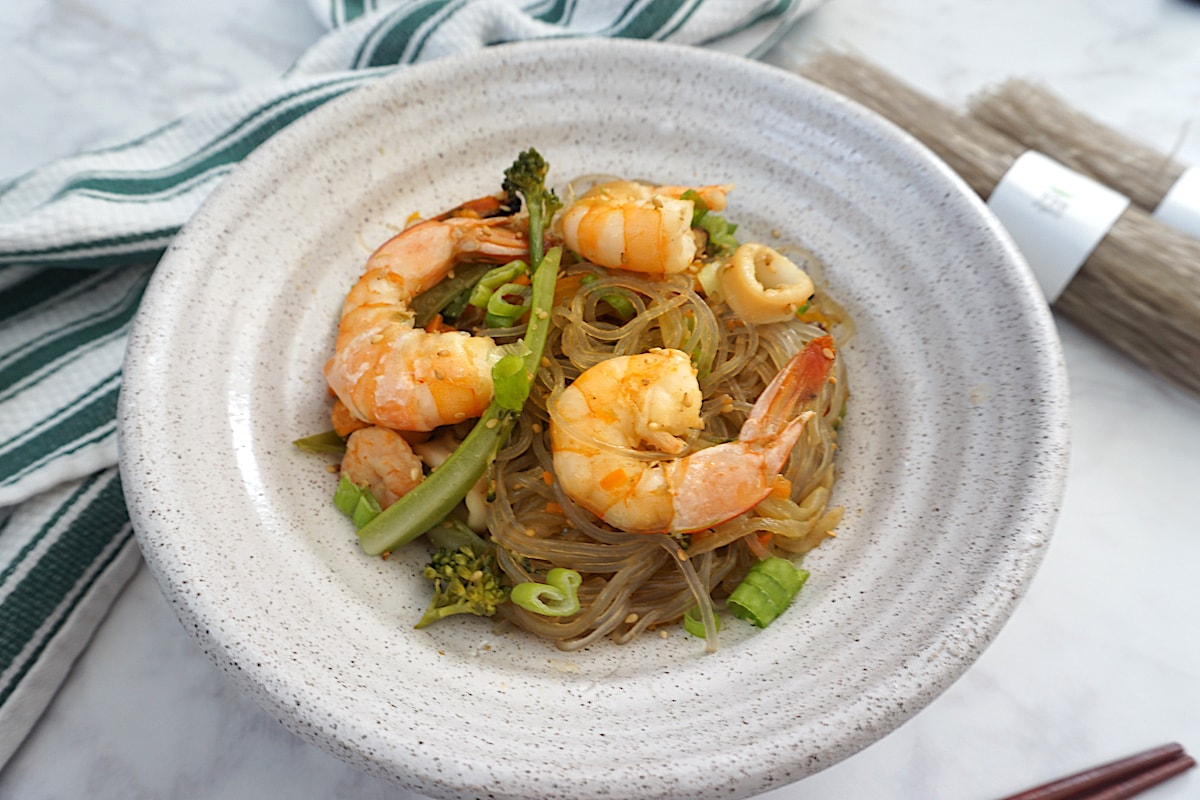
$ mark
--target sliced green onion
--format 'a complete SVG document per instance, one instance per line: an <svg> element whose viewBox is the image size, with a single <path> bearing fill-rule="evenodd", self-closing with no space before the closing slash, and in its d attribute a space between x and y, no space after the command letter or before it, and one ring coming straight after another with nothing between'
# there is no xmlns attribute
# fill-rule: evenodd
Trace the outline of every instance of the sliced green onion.
<svg viewBox="0 0 1200 800"><path fill-rule="evenodd" d="M707 204L699 193L691 189L689 189L680 195L680 199L685 200L689 200L693 202L693 217L691 223L691 227L699 227L701 221L707 214L709 210Z"/></svg>
<svg viewBox="0 0 1200 800"><path fill-rule="evenodd" d="M707 639L703 620L698 616L699 612L699 606L693 606L686 611L683 617L683 626L688 633L698 638ZM720 632L720 618L714 616L716 631Z"/></svg>
<svg viewBox="0 0 1200 800"><path fill-rule="evenodd" d="M734 234L737 228L736 224L729 223L721 216L707 213L700 223L699 227L708 233L710 244L715 245L717 250L723 252L730 252L737 249L739 243Z"/></svg>
<svg viewBox="0 0 1200 800"><path fill-rule="evenodd" d="M498 287L511 282L517 277L526 273L528 269L527 263L520 260L514 260L504 265L492 268L480 278L474 287L469 299L471 305L481 308L486 308L490 299Z"/></svg>
<svg viewBox="0 0 1200 800"><path fill-rule="evenodd" d="M707 263L697 272L696 278L709 301L714 304L721 300L718 271L729 262L721 258Z"/></svg>
<svg viewBox="0 0 1200 800"><path fill-rule="evenodd" d="M523 355L509 354L501 358L493 367L492 372L495 402L503 408L514 411L520 411L531 390L531 383L526 373L526 364Z"/></svg>
<svg viewBox="0 0 1200 800"><path fill-rule="evenodd" d="M346 475L343 474L334 494L334 505L352 519L356 528L361 528L381 513L380 504L369 489L354 484Z"/></svg>
<svg viewBox="0 0 1200 800"><path fill-rule="evenodd" d="M333 430L298 439L293 441L294 446L304 451L312 453L323 453L344 454L346 447L346 440Z"/></svg>
<svg viewBox="0 0 1200 800"><path fill-rule="evenodd" d="M573 615L581 609L577 591L582 582L581 574L574 570L553 567L547 574L545 584L530 581L518 584L513 587L510 596L510 600L526 610L545 616L561 617Z"/></svg>
<svg viewBox="0 0 1200 800"><path fill-rule="evenodd" d="M532 289L529 285L506 283L495 289L488 300L486 306L485 325L493 327L508 327L516 324L520 318L529 310ZM519 298L520 302L513 303L509 298Z"/></svg>
<svg viewBox="0 0 1200 800"><path fill-rule="evenodd" d="M453 277L445 278L416 297L410 303L410 308L415 314L414 327L424 327L432 321L435 315L449 307L460 294L469 291L491 268L486 264L464 264L456 266Z"/></svg>
<svg viewBox="0 0 1200 800"><path fill-rule="evenodd" d="M636 309L634 305L625 294L618 290L600 294L600 299L609 305L622 320L627 321L633 318L636 314ZM585 286L598 281L599 277L594 274L587 274L580 279L580 283Z"/></svg>
<svg viewBox="0 0 1200 800"><path fill-rule="evenodd" d="M808 311L811 306L811 301L807 301L802 306L797 309L796 314L798 316L802 315Z"/></svg>
<svg viewBox="0 0 1200 800"><path fill-rule="evenodd" d="M727 599L726 604L735 617L748 621L760 628L765 627L786 610L809 576L809 571L797 568L788 558L772 557L758 562L752 566L743 580Z"/></svg>
<svg viewBox="0 0 1200 800"><path fill-rule="evenodd" d="M694 205L693 216L691 227L705 230L708 235L709 242L719 251L733 251L740 245L733 235L738 225L729 223L721 216L710 213L707 205L699 194L693 190L688 190L681 195L681 199L692 201Z"/></svg>

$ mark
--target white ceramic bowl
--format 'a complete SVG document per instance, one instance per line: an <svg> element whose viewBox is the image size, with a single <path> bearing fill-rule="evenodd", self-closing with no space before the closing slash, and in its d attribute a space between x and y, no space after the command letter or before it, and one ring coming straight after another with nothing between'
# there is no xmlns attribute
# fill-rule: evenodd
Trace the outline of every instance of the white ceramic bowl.
<svg viewBox="0 0 1200 800"><path fill-rule="evenodd" d="M276 136L236 170L175 242L154 276L131 336L120 414L123 480L144 556L181 619L216 663L290 728L348 761L437 797L664 798L744 797L813 774L878 739L927 704L967 668L1002 626L1035 571L1050 536L1065 477L1067 397L1060 352L1048 312L1019 256L985 208L958 179L913 140L860 108L781 71L726 55L636 42L568 41L503 47L405 70L316 111ZM679 183L734 182L729 215L746 237L805 243L826 260L828 284L857 320L857 334L844 349L854 392L839 457L842 473L835 500L849 510L839 535L805 560L813 576L788 614L758 634L730 624L715 655L684 633L565 654L523 633L495 635L488 621L458 617L418 632L411 628L427 601L420 546L383 561L361 555L347 521L329 503L335 479L289 442L327 427L321 366L330 353L339 305L370 250L416 210L429 213L492 190L517 151L533 145L547 158L557 179L598 171Z"/></svg>

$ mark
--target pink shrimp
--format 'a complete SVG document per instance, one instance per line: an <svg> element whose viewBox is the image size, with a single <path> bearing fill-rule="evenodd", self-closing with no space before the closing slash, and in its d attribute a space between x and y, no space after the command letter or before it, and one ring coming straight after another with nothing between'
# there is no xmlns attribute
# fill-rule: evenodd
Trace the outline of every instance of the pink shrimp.
<svg viewBox="0 0 1200 800"><path fill-rule="evenodd" d="M813 411L801 411L802 405L815 397L828 379L835 354L832 337L822 336L812 341L787 363L761 394L736 439L674 458L687 448L681 436L703 424L699 414L701 394L689 357L678 350L656 349L644 354L611 358L584 371L550 403L551 444L556 475L563 490L579 504L618 529L633 532L691 532L707 529L751 509L769 495ZM636 451L647 444L658 454Z"/></svg>
<svg viewBox="0 0 1200 800"><path fill-rule="evenodd" d="M386 508L408 492L423 480L422 461L413 451L408 442L398 433L387 428L372 426L356 430L348 436L346 450L341 465L341 472L355 484L369 489L382 508Z"/></svg>
<svg viewBox="0 0 1200 800"><path fill-rule="evenodd" d="M409 301L444 278L456 264L468 260L498 263L528 255L527 237L510 218L440 217L412 226L384 243L369 259L364 272L344 301L334 355L325 365L327 383L355 418L397 430L424 431L481 415L492 398L491 365L499 358L493 339L456 331L430 332L415 327Z"/></svg>
<svg viewBox="0 0 1200 800"><path fill-rule="evenodd" d="M580 197L563 212L560 225L565 245L595 264L609 268L656 274L683 272L693 261L697 248L691 227L695 203L680 198L690 187L674 186L653 187L630 181L613 181L595 186ZM724 210L728 186L706 186L692 189L712 211Z"/></svg>

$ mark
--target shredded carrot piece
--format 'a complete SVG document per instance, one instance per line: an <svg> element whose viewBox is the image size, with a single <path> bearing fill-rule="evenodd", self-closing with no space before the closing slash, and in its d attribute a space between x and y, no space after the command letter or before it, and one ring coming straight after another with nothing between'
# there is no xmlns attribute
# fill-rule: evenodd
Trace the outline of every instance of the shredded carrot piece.
<svg viewBox="0 0 1200 800"><path fill-rule="evenodd" d="M577 294L582 284L583 274L574 274L561 277L557 280L555 287L554 300L554 305L561 305L569 298Z"/></svg>
<svg viewBox="0 0 1200 800"><path fill-rule="evenodd" d="M561 505L555 502L547 502L545 508L545 512L550 513L560 514L564 511Z"/></svg>
<svg viewBox="0 0 1200 800"><path fill-rule="evenodd" d="M425 326L425 330L433 333L445 331L455 330L454 327L446 324L441 313L437 313Z"/></svg>
<svg viewBox="0 0 1200 800"><path fill-rule="evenodd" d="M552 486L554 479L552 473L545 469L542 474L542 479L548 486Z"/></svg>

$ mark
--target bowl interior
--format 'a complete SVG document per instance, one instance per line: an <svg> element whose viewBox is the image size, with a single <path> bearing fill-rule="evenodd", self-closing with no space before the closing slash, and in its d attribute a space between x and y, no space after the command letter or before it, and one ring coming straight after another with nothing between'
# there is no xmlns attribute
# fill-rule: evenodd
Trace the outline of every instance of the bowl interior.
<svg viewBox="0 0 1200 800"><path fill-rule="evenodd" d="M506 46L406 70L323 107L286 130L244 162L181 235L154 275L131 339L120 412L123 475L135 526L147 560L181 618L217 663L294 730L354 763L432 796L597 797L729 797L750 795L818 771L877 739L926 704L961 673L998 631L1035 570L1052 528L1064 475L1066 393L1058 347L1047 311L1016 252L979 201L928 152L885 122L825 91L769 67L723 55L645 43L598 41ZM840 446L836 501L848 510L839 534L805 559L813 575L791 611L763 632L728 623L715 655L682 632L567 654L521 633L496 634L485 620L455 618L419 632L411 628L428 600L419 546L382 561L361 555L347 521L328 502L336 479L290 441L329 427L321 367L331 351L338 309L368 253L416 212L428 214L496 189L504 168L528 145L540 149L558 182L586 173L609 173L673 183L735 183L728 213L742 238L803 244L823 258L823 282L853 315L857 331L843 349L854 394Z"/></svg>

